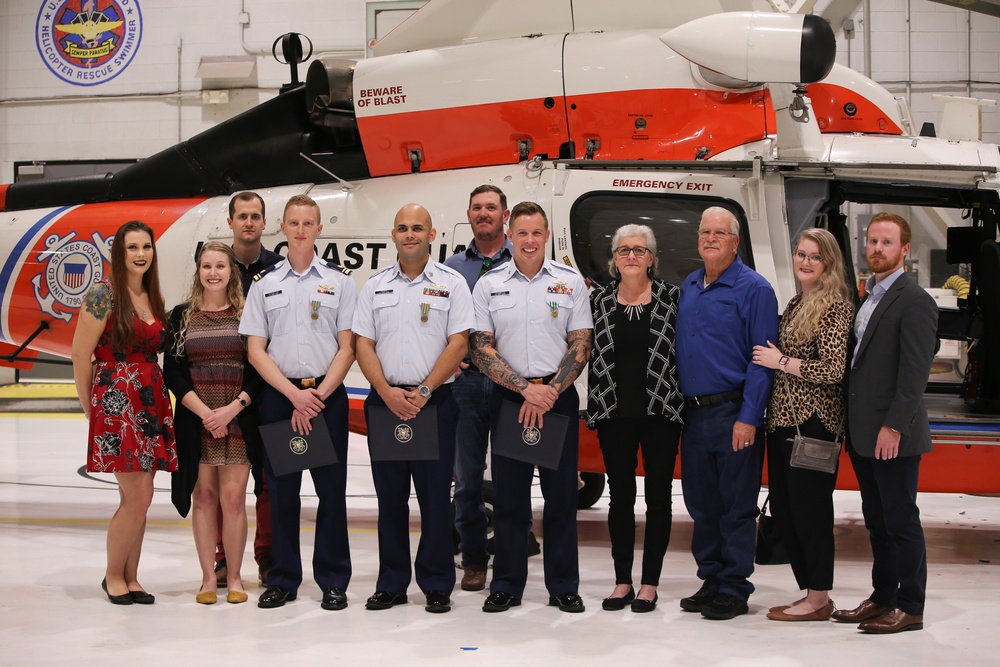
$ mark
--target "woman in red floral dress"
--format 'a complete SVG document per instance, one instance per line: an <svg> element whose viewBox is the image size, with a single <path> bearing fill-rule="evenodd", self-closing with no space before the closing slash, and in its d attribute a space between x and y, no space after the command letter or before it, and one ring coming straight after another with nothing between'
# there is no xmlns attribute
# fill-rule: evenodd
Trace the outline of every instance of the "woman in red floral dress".
<svg viewBox="0 0 1000 667"><path fill-rule="evenodd" d="M108 525L106 577L102 584L112 604L150 604L155 600L136 580L148 508L152 500L154 472L160 470L171 472L178 468L172 413L157 354L164 349L166 312L160 290L152 228L136 220L118 228L111 246L111 277L94 284L86 294L78 318L72 349L75 386L89 426L87 472L113 472L119 485L120 505Z"/></svg>

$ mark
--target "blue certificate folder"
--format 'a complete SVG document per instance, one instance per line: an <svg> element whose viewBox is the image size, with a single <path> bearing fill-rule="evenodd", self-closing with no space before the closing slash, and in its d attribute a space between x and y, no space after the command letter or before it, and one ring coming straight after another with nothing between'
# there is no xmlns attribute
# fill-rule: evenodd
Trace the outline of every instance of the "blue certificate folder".
<svg viewBox="0 0 1000 667"><path fill-rule="evenodd" d="M521 405L512 401L502 400L495 427L491 436L491 446L494 453L510 458L554 470L558 468L567 428L571 426L569 417L549 411L543 415L544 428L527 429L517 421Z"/></svg>
<svg viewBox="0 0 1000 667"><path fill-rule="evenodd" d="M337 463L338 459L326 424L322 416L311 420L311 430L307 437L295 432L291 425L291 420L286 420L266 425L261 425L259 429L267 456L276 477L313 468Z"/></svg>
<svg viewBox="0 0 1000 667"><path fill-rule="evenodd" d="M368 405L367 410L367 422L370 459L374 461L436 461L439 457L438 423L436 405L425 405L415 418L405 421L400 420L386 405Z"/></svg>

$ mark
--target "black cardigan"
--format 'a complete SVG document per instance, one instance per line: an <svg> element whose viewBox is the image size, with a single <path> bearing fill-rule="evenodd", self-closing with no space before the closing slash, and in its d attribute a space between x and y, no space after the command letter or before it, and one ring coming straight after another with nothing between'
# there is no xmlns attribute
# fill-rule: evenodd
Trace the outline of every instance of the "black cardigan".
<svg viewBox="0 0 1000 667"><path fill-rule="evenodd" d="M174 421L178 454L178 470L171 475L171 501L181 516L186 518L191 506L191 497L197 480L200 460L202 420L182 404L183 397L194 389L187 357L174 355L174 337L179 330L183 315L188 307L188 302L175 307L170 313L167 349L164 356L164 376L167 387L175 396ZM237 414L237 420L245 440L255 482L255 495L261 487L261 441L258 428L259 423L257 400L263 388L264 381L248 361L244 359L244 376L242 388L251 398L251 405Z"/></svg>

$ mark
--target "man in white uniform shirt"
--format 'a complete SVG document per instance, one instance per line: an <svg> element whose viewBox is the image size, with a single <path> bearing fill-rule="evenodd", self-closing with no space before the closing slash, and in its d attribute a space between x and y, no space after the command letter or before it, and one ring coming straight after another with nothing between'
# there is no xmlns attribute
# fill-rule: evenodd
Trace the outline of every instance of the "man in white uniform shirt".
<svg viewBox="0 0 1000 667"><path fill-rule="evenodd" d="M433 613L449 612L457 574L453 562L450 492L455 449L456 405L451 395L451 383L468 346L469 331L473 324L471 297L465 279L454 270L429 259L430 243L436 236L429 213L420 205L408 204L395 215L391 236L398 253L398 263L373 275L362 288L353 322L359 366L373 387L365 403L366 421L373 424L372 410L385 406L402 423L415 419L422 410L437 410L437 455L435 460L377 460L373 454L371 468L378 501L379 572L375 592L366 602L367 609L384 610L407 602L407 590L411 577L409 537L409 498L411 477L421 512L421 533L414 566L417 584L426 596L426 611Z"/></svg>
<svg viewBox="0 0 1000 667"><path fill-rule="evenodd" d="M314 245L322 230L320 210L316 202L306 195L294 195L286 204L280 225L288 244L287 259L257 275L248 296L238 331L248 337L248 357L267 384L260 399L262 425L289 419L297 433L309 434L313 418L323 418L332 438L338 463L310 469L319 502L316 521L313 575L323 592L322 608L335 611L347 607L346 589L352 574L348 540L346 506L348 400L343 381L354 360L351 325L358 293L348 270L315 257ZM303 577L299 541L301 471L276 477L265 450L263 458L272 511L273 566L268 575L268 589L259 597L258 608L275 608L295 599Z"/></svg>
<svg viewBox="0 0 1000 667"><path fill-rule="evenodd" d="M509 236L514 248L513 261L484 275L476 285L473 298L477 322L472 337L472 356L477 366L498 385L491 414L492 464L494 491L495 558L490 593L482 610L499 613L520 604L527 577L527 536L532 524L531 493L535 465L497 454L496 445L501 401L520 404L519 421L525 428L543 427L546 412L558 413L570 418L556 471L539 466L539 477L545 504L543 518L545 584L549 594L549 604L569 613L585 611L584 603L578 594L579 576L576 515L577 505L578 425L579 398L573 384L589 360L593 342L593 323L586 286L578 271L544 258L550 232L544 210L534 202L520 202L510 213Z"/></svg>

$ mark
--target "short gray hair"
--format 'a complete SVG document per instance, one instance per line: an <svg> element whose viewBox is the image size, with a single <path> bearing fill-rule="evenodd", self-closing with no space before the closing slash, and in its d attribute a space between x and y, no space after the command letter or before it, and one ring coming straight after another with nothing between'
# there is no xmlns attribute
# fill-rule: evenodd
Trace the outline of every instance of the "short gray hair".
<svg viewBox="0 0 1000 667"><path fill-rule="evenodd" d="M713 206L704 210L701 217L701 221L699 225L699 232L701 225L707 217L712 217L717 216L729 219L730 223L730 230L735 236L740 237L740 223L736 216L729 209L718 206Z"/></svg>
<svg viewBox="0 0 1000 667"><path fill-rule="evenodd" d="M615 263L614 251L619 247L620 240L624 237L641 236L645 239L646 248L653 254L653 262L647 272L651 279L656 275L658 266L657 244L655 236L651 228L645 225L633 224L627 224L617 229L613 235L611 247L612 251L612 256L609 262L609 271L612 277L617 280L620 276Z"/></svg>

